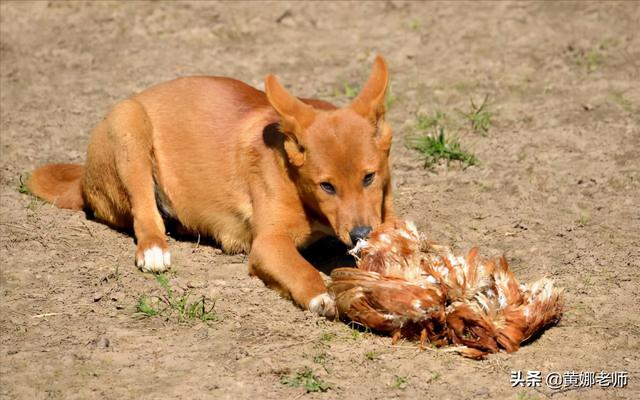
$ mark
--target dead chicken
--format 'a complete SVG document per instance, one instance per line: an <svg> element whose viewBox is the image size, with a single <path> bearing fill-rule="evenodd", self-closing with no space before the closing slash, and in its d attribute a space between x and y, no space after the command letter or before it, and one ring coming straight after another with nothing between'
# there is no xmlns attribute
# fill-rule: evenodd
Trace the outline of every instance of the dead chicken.
<svg viewBox="0 0 640 400"><path fill-rule="evenodd" d="M359 241L352 252L358 259L357 268L337 268L331 274L330 293L335 299L340 318L350 320L379 332L390 334L395 338L420 339L422 346L429 344L437 346L453 345L455 351L472 358L480 358L503 349L509 352L516 351L522 343L558 321L562 313L561 289L555 288L550 280L544 278L531 284L519 284L503 256L496 260L480 258L478 248L473 248L464 256L455 255L449 247L437 245L426 240L411 222L399 222L393 225L388 224L373 232L366 241Z"/></svg>

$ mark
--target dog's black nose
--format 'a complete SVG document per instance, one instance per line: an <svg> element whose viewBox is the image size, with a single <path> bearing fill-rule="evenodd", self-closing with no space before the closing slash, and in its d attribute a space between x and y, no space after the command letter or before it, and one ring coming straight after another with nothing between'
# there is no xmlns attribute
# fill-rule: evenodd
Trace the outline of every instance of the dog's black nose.
<svg viewBox="0 0 640 400"><path fill-rule="evenodd" d="M372 230L372 226L358 226L351 230L349 234L353 245L355 245L358 240L361 239L365 239L369 234Z"/></svg>

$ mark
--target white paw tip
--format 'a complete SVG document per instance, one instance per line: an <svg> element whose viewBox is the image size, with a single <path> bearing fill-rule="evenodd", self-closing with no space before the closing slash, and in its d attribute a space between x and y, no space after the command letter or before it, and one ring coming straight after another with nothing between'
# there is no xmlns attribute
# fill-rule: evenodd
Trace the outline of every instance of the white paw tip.
<svg viewBox="0 0 640 400"><path fill-rule="evenodd" d="M309 303L308 309L312 312L328 318L332 318L335 317L336 311L336 307L334 301L328 293L322 293L312 299Z"/></svg>
<svg viewBox="0 0 640 400"><path fill-rule="evenodd" d="M136 261L137 266L146 272L162 272L166 270L170 266L171 262L171 256L169 251L163 251L160 247L155 246L144 251L143 258L141 258Z"/></svg>

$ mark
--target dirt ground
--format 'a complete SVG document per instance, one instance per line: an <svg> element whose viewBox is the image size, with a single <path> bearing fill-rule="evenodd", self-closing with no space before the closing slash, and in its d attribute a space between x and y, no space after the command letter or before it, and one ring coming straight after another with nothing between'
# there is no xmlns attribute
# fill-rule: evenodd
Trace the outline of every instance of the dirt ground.
<svg viewBox="0 0 640 400"><path fill-rule="evenodd" d="M184 398L275 399L286 398L563 399L640 398L640 205L640 34L639 3L322 3L162 3L2 2L0 9L1 156L0 397L26 399L129 398ZM377 52L385 54L391 69L394 101L388 116L395 129L393 156L397 211L435 239L462 249L479 244L487 255L505 252L518 277L526 281L548 276L565 289L567 309L562 321L516 353L494 355L476 362L438 349L420 352L410 343L392 344L389 338L359 332L300 310L247 275L245 257L224 255L210 244L171 239L175 263L169 282L176 296L186 291L215 305L216 322L180 322L175 312L146 318L135 311L140 297L163 293L154 277L133 267L134 239L85 218L84 214L57 209L19 191L21 175L46 162L83 162L90 129L116 101L150 85L182 75L201 74L234 76L259 87L266 73L274 72L296 94L347 103L344 86L364 82ZM454 163L425 170L416 152L406 147L406 138L413 134L417 112L433 115L438 109L450 116L449 130L480 162L466 169ZM629 371L626 388L563 389L510 387L511 372ZM487 96L494 116L487 135L475 134L458 112ZM284 384L306 367L331 388L317 394Z"/></svg>

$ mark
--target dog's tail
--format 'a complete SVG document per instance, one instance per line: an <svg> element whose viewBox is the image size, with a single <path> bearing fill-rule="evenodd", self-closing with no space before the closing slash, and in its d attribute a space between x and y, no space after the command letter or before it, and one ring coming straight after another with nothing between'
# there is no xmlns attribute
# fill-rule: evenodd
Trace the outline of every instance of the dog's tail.
<svg viewBox="0 0 640 400"><path fill-rule="evenodd" d="M79 164L47 164L36 169L31 175L28 181L27 186L33 194L41 198L50 202L60 208L79 210L83 209L84 203L82 192L81 181L84 171L84 166Z"/></svg>

